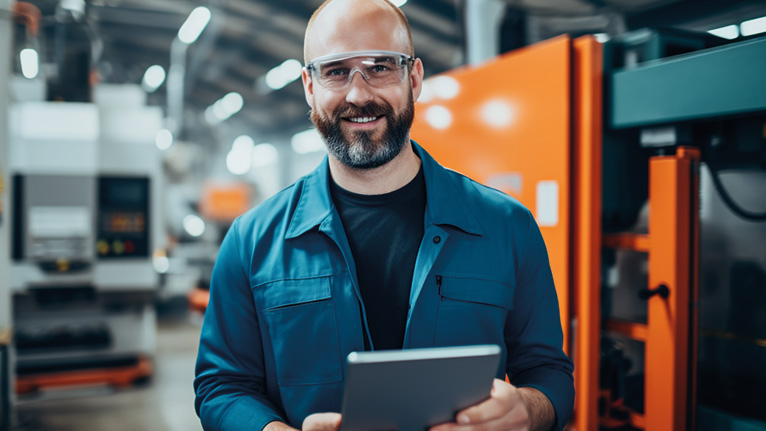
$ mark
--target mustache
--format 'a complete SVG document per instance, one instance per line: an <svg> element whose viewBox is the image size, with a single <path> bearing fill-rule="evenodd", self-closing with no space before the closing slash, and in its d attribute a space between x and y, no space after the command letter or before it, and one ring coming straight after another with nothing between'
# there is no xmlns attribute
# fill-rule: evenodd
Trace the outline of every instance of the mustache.
<svg viewBox="0 0 766 431"><path fill-rule="evenodd" d="M338 120L343 118L354 117L371 117L388 116L393 114L393 108L387 104L379 104L371 102L363 106L358 106L349 104L336 109L333 115L334 119Z"/></svg>

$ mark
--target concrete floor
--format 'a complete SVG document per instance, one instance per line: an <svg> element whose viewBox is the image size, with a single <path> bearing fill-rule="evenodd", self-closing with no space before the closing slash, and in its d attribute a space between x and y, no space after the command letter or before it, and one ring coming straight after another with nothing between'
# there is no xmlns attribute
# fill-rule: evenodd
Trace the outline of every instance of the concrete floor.
<svg viewBox="0 0 766 431"><path fill-rule="evenodd" d="M197 431L202 429L193 407L194 397L192 383L201 321L187 316L161 318L158 326L157 355L155 359L155 373L150 383L137 387L119 390L103 387L71 390L48 391L41 395L19 399L16 406L17 426L14 431L191 431Z"/></svg>

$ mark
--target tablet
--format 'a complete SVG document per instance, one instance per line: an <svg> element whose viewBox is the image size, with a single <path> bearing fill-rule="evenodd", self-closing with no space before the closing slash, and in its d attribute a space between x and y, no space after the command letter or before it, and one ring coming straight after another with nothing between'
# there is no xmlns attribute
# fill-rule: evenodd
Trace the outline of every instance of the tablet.
<svg viewBox="0 0 766 431"><path fill-rule="evenodd" d="M454 421L459 411L488 399L498 368L501 350L497 345L470 346L363 352L353 352L347 356L345 384L342 407L341 431L422 431L441 423Z"/></svg>

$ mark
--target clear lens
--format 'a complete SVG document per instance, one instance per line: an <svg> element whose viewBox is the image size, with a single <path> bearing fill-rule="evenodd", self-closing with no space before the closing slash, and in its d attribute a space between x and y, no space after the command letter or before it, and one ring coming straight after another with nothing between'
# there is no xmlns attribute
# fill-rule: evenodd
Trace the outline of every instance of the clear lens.
<svg viewBox="0 0 766 431"><path fill-rule="evenodd" d="M379 88L401 83L405 80L409 64L413 59L409 56L399 53L387 53L380 53L350 56L342 54L325 57L314 60L307 65L312 74L312 78L325 88L334 89L342 88L350 83L355 72L359 72L368 84Z"/></svg>

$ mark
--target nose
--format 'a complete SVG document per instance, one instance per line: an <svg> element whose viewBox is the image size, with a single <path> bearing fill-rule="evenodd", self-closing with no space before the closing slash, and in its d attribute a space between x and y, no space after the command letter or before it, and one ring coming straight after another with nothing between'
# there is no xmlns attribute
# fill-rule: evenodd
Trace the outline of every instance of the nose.
<svg viewBox="0 0 766 431"><path fill-rule="evenodd" d="M368 83L365 81L362 73L355 69L351 73L351 81L348 85L348 90L346 94L346 101L357 106L363 106L373 100L374 96Z"/></svg>

